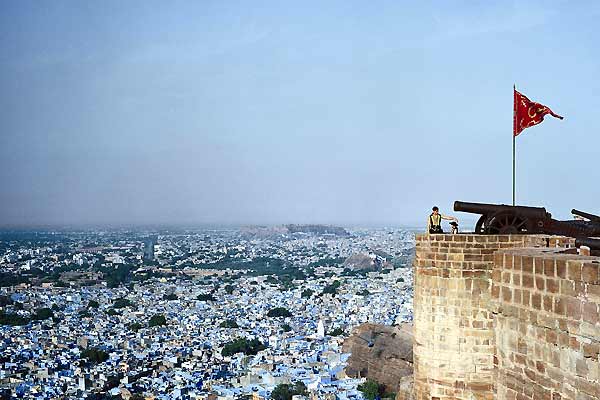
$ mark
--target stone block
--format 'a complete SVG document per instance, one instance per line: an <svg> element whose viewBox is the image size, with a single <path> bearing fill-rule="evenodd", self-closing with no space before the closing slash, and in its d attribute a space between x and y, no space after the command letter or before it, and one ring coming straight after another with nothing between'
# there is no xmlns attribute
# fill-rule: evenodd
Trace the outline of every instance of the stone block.
<svg viewBox="0 0 600 400"><path fill-rule="evenodd" d="M598 264L594 263L586 263L582 265L581 277L583 282L591 284L599 284L599 271Z"/></svg>
<svg viewBox="0 0 600 400"><path fill-rule="evenodd" d="M557 277L564 279L568 278L567 277L567 265L566 260L562 259L556 259L555 262L556 271Z"/></svg>
<svg viewBox="0 0 600 400"><path fill-rule="evenodd" d="M534 279L532 275L528 274L523 274L522 279L522 284L524 288L534 289Z"/></svg>
<svg viewBox="0 0 600 400"><path fill-rule="evenodd" d="M552 277L552 278L556 276L556 272L555 259L551 258L547 258L543 260L544 266L544 274L548 277Z"/></svg>
<svg viewBox="0 0 600 400"><path fill-rule="evenodd" d="M559 293L559 284L557 280L553 279L546 279L546 283L545 281L546 287L546 291L553 294Z"/></svg>
<svg viewBox="0 0 600 400"><path fill-rule="evenodd" d="M525 256L521 257L522 261L522 271L525 273L533 274L534 272L533 261L533 257L531 256Z"/></svg>
<svg viewBox="0 0 600 400"><path fill-rule="evenodd" d="M581 301L577 298L567 298L566 301L567 314L566 315L569 319L580 320L582 315L582 305Z"/></svg>
<svg viewBox="0 0 600 400"><path fill-rule="evenodd" d="M591 324L595 324L599 322L600 321L599 308L597 303L593 302L585 302L583 305L583 320Z"/></svg>
<svg viewBox="0 0 600 400"><path fill-rule="evenodd" d="M581 273L582 267L581 262L575 261L569 261L567 264L567 277L569 280L576 281L580 281L581 279Z"/></svg>

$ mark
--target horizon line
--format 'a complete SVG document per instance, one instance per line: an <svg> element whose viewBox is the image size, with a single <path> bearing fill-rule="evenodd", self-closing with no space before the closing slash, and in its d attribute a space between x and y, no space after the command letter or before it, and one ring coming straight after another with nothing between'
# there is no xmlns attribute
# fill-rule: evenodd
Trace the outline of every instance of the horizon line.
<svg viewBox="0 0 600 400"><path fill-rule="evenodd" d="M332 226L352 229L353 228L391 228L414 229L420 227L414 224L398 223L322 223L315 222L305 223L290 222L288 223L226 223L222 222L218 223L183 223L177 222L167 223L161 222L159 223L52 223L28 224L0 224L0 231L47 231L49 230L60 231L80 229L86 230L93 229L111 229L115 230L124 229L133 229L137 230L150 229L197 229L202 228L206 229L215 228L228 229L251 227L264 227L268 228L281 226L294 225L311 225Z"/></svg>

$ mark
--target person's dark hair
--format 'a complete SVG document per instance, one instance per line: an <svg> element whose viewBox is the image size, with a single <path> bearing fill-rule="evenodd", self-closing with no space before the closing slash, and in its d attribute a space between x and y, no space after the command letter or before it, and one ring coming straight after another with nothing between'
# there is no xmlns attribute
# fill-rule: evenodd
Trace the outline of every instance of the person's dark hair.
<svg viewBox="0 0 600 400"><path fill-rule="evenodd" d="M437 206L433 206L435 207L432 207L432 211L439 211L439 208Z"/></svg>

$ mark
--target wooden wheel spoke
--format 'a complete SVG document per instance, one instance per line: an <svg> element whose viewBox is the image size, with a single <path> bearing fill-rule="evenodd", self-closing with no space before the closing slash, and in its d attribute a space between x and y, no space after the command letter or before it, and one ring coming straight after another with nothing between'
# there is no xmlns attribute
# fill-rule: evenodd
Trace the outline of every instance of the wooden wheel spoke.
<svg viewBox="0 0 600 400"><path fill-rule="evenodd" d="M526 233L528 232L529 220L518 215L508 212L503 212L492 216L488 219L486 216L482 216L476 226L476 230L478 230L482 233L495 234L505 234Z"/></svg>

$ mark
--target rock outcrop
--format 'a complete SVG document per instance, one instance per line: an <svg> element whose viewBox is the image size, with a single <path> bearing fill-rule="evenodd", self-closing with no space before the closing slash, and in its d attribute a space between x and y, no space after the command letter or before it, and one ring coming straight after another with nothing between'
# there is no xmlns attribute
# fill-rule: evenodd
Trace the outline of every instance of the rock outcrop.
<svg viewBox="0 0 600 400"><path fill-rule="evenodd" d="M386 326L367 323L356 327L349 338L344 341L343 352L351 353L346 370L346 375L354 377L366 377L386 386L386 390L393 392L402 392L407 394L402 399L407 399L412 391L413 357L413 337L411 324L404 324L397 326Z"/></svg>
<svg viewBox="0 0 600 400"><path fill-rule="evenodd" d="M354 254L346 259L343 264L343 267L348 268L354 270L369 270L373 271L377 270L377 266L375 260L366 254Z"/></svg>

